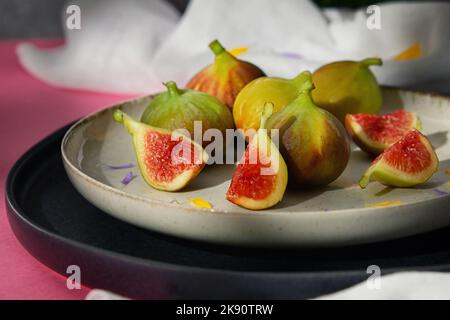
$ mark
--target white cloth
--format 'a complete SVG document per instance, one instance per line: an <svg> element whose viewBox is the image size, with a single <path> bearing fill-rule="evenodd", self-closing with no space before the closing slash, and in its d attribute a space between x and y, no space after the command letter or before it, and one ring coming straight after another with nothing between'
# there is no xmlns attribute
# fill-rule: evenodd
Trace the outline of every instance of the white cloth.
<svg viewBox="0 0 450 320"><path fill-rule="evenodd" d="M345 10L329 9L322 11L308 0L284 0L280 1L264 0L192 0L181 20L172 8L161 0L134 0L130 1L102 0L94 1L82 0L77 2L81 9L82 30L66 30L66 46L45 52L26 44L18 47L18 55L24 67L37 77L51 84L66 87L126 93L149 93L162 88L161 81L175 80L182 86L200 69L213 61L212 55L207 46L210 41L217 38L228 48L241 47L249 48L242 59L254 62L270 75L291 77L306 69L313 70L325 63L343 59L360 59L371 56L379 56L385 60L385 66L372 68L382 84L395 85L415 85L425 83L450 83L450 42L448 38L450 27L450 4L441 2L407 3L390 3L380 5L380 29L368 30L366 7L359 10ZM391 58L415 44L419 44L423 55L414 60L396 61Z"/></svg>
<svg viewBox="0 0 450 320"><path fill-rule="evenodd" d="M319 300L450 300L450 274L446 273L430 272L402 272L380 277L379 287L374 286L374 283L369 284L367 282L363 282L347 289L331 294L316 298ZM86 299L91 300L118 300L126 298L117 295L103 290L94 289L87 295Z"/></svg>
<svg viewBox="0 0 450 320"><path fill-rule="evenodd" d="M368 285L366 281L355 286L329 295L324 296L317 298L320 300L450 300L450 273L426 272L403 272L380 277L380 286L378 289L372 285Z"/></svg>

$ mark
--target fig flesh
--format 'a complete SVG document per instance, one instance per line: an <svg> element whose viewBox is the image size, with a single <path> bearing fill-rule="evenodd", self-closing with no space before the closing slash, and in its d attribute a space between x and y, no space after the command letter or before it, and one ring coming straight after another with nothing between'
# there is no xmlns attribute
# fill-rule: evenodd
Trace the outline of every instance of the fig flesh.
<svg viewBox="0 0 450 320"><path fill-rule="evenodd" d="M356 144L363 150L374 155L378 155L403 137L411 129L421 129L421 122L417 114L413 112L409 112L403 109L399 109L391 113L383 115L357 114L347 114L345 120L345 125L348 132Z"/></svg>
<svg viewBox="0 0 450 320"><path fill-rule="evenodd" d="M251 81L257 78L265 76L263 71L253 64L236 58L221 45L218 40L215 40L209 45L215 56L215 62L208 66L195 75L187 84L187 88L204 92L216 97L232 110L236 97L243 87Z"/></svg>
<svg viewBox="0 0 450 320"><path fill-rule="evenodd" d="M147 183L152 187L159 190L168 191L178 191L184 187L202 170L206 163L208 158L202 147L185 136L168 130L154 127L136 121L120 110L116 110L113 115L115 121L122 124L128 131L131 135L136 156L142 176Z"/></svg>
<svg viewBox="0 0 450 320"><path fill-rule="evenodd" d="M267 104L264 109L261 119L260 128L251 140L247 147L244 155L240 161L234 174L229 188L226 195L228 200L242 207L253 210L259 210L271 207L281 201L286 189L288 178L287 167L282 157L277 148L268 135L265 128L265 124L273 109L273 105Z"/></svg>
<svg viewBox="0 0 450 320"><path fill-rule="evenodd" d="M382 60L378 58L369 58L358 62L354 61L340 61L328 64L321 67L313 73L313 80L315 88L312 93L313 100L319 106L334 114L343 124L346 114L354 114L358 113L375 114L379 114L382 104L382 97L381 90L375 77L369 67L376 65L382 66Z"/></svg>
<svg viewBox="0 0 450 320"><path fill-rule="evenodd" d="M303 72L306 79L304 90L295 100L269 118L267 126L270 130L279 129L280 150L288 166L290 186L297 187L321 186L326 185L338 178L347 166L350 154L350 141L343 125L329 112L315 105L311 97L311 91L314 87L310 72Z"/></svg>
<svg viewBox="0 0 450 320"><path fill-rule="evenodd" d="M359 183L361 188L365 188L371 181L377 181L387 186L400 187L412 187L423 183L429 180L438 169L439 161L433 147L428 139L417 130L413 129L404 135L405 136L388 148L374 160L362 177Z"/></svg>

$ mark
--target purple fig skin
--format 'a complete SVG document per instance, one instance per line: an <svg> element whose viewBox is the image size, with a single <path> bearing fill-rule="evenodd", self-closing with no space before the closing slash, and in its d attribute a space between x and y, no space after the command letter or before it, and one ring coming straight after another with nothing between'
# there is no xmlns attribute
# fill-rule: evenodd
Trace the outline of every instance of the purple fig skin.
<svg viewBox="0 0 450 320"><path fill-rule="evenodd" d="M311 91L313 87L313 83L291 103L283 109L275 114L269 119L267 124L270 129L279 129L280 150L288 166L290 186L298 188L322 186L326 185L337 179L345 169L348 163L350 155L350 140L342 123L329 112L316 106L311 99Z"/></svg>

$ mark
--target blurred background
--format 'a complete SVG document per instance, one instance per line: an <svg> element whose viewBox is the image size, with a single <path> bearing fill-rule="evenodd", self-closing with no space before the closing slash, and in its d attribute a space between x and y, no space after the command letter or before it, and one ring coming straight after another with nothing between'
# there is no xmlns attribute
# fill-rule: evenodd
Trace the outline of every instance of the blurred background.
<svg viewBox="0 0 450 320"><path fill-rule="evenodd" d="M49 37L61 37L63 32L60 18L64 5L71 1L65 0L0 0L0 38ZM376 3L387 2L390 1L352 0L314 0L320 7L347 7L356 8ZM182 13L188 4L190 0L166 0L171 3ZM413 0L403 2L412 2Z"/></svg>

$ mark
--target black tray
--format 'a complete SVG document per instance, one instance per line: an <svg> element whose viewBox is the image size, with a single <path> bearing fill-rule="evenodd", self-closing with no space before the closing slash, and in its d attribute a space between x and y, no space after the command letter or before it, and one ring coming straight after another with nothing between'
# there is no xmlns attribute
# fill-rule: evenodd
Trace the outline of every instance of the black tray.
<svg viewBox="0 0 450 320"><path fill-rule="evenodd" d="M253 249L222 246L189 241L145 230L120 221L104 213L85 200L72 186L63 168L60 152L60 143L68 126L51 135L28 151L14 166L8 176L6 199L9 221L16 236L25 248L40 261L65 276L68 265L80 265L82 283L90 287L103 288L133 298L207 298L217 299L238 298L276 298L280 299L309 298L342 289L368 278L366 271L369 265L379 265L383 274L404 270L421 270L450 271L450 227L406 239L354 247L327 249Z"/></svg>

